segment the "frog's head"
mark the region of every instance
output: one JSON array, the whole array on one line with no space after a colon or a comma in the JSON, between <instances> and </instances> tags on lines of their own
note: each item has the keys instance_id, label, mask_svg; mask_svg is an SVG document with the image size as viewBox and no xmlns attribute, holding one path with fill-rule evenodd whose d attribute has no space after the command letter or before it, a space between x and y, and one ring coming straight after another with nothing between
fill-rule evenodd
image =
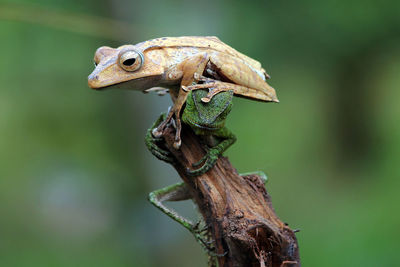
<instances>
[{"instance_id":1,"label":"frog's head","mask_svg":"<svg viewBox=\"0 0 400 267\"><path fill-rule=\"evenodd\" d=\"M156 64L141 51L133 45L125 45L115 49L104 46L97 49L94 58L95 68L88 78L88 86L94 89L115 88L121 88L137 90L142 90L142 91L151 87L160 79L163 72L163 68Z\"/></svg>"}]
</instances>

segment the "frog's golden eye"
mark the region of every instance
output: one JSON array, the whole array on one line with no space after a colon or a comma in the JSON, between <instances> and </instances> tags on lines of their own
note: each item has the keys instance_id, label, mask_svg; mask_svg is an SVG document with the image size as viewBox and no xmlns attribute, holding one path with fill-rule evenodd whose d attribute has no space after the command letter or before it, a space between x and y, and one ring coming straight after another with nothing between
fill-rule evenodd
<instances>
[{"instance_id":1,"label":"frog's golden eye","mask_svg":"<svg viewBox=\"0 0 400 267\"><path fill-rule=\"evenodd\" d=\"M134 51L136 50L129 49L131 50L121 51L121 52L119 56L119 64L121 68L125 70L130 72L138 70L142 65L143 63L143 56L141 53Z\"/></svg>"}]
</instances>

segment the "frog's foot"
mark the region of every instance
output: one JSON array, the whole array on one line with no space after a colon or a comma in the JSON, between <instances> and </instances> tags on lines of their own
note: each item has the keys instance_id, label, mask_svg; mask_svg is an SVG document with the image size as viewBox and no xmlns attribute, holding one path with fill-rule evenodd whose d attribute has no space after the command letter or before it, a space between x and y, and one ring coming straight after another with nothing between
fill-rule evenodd
<instances>
[{"instance_id":1,"label":"frog's foot","mask_svg":"<svg viewBox=\"0 0 400 267\"><path fill-rule=\"evenodd\" d=\"M184 87L185 86L182 86L183 90L187 91L201 89L209 89L209 91L206 97L201 98L202 102L206 103L210 102L213 97L214 96L219 93L222 92L226 91L233 90L233 88L229 86L230 84L209 78L203 76L195 75L195 79L199 81L200 81L204 82L200 84L196 84Z\"/></svg>"},{"instance_id":2,"label":"frog's foot","mask_svg":"<svg viewBox=\"0 0 400 267\"><path fill-rule=\"evenodd\" d=\"M168 88L160 87L153 87L148 89L147 89L143 91L144 93L155 92L160 96L163 96L169 92L169 89Z\"/></svg>"},{"instance_id":3,"label":"frog's foot","mask_svg":"<svg viewBox=\"0 0 400 267\"><path fill-rule=\"evenodd\" d=\"M173 107L169 110L169 111L167 116L164 121L160 123L157 127L152 130L152 134L155 138L159 138L161 137L164 130L169 123L172 123L173 117L175 117L174 124L175 130L176 128L174 144L173 145L175 149L179 149L181 145L181 139L180 135L181 131L181 121L179 116L180 110Z\"/></svg>"},{"instance_id":4,"label":"frog's foot","mask_svg":"<svg viewBox=\"0 0 400 267\"><path fill-rule=\"evenodd\" d=\"M191 165L194 167L199 167L197 166L203 165L199 168L194 170L187 169L187 174L191 176L196 176L201 175L205 173L211 169L215 164L219 157L221 153L216 149L210 149L205 156L204 156L197 162Z\"/></svg>"}]
</instances>

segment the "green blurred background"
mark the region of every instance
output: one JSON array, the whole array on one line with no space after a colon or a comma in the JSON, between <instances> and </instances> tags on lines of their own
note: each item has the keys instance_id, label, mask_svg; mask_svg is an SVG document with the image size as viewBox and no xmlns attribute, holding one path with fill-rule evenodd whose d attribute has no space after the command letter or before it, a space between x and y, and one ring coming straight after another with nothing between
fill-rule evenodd
<instances>
[{"instance_id":1,"label":"green blurred background","mask_svg":"<svg viewBox=\"0 0 400 267\"><path fill-rule=\"evenodd\" d=\"M320 1L314 0L294 1L132 1L124 0L56 1L46 0L26 1L0 1L0 266L205 266L206 257L191 235L148 203L146 199L148 192L178 181L177 173L169 166L155 159L145 148L143 140L147 128L171 103L169 98L132 91L113 90L101 92L90 90L87 85L87 75L94 69L92 58L97 47L106 45L114 47L162 36L215 35L238 50L260 61L272 77L270 84L277 89L280 104L268 104L235 98L233 110L228 120L228 127L238 136L238 142L225 153L240 172L263 170L269 175L268 188L278 215L294 229L302 230L297 234L303 266L397 266L400 231L400 161L400 1L387 1ZM185 214L195 216L192 203L174 205Z\"/></svg>"}]
</instances>

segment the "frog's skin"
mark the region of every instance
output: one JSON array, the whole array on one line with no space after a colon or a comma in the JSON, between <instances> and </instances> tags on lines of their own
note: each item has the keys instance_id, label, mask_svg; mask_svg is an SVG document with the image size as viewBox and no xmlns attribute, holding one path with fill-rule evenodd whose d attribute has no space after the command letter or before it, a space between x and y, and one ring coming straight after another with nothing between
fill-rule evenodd
<instances>
[{"instance_id":1,"label":"frog's skin","mask_svg":"<svg viewBox=\"0 0 400 267\"><path fill-rule=\"evenodd\" d=\"M232 103L233 91L227 91L221 92L213 97L209 102L205 103L200 100L209 93L205 90L189 91L185 107L182 116L182 121L190 126L196 135L203 137L204 142L210 147L204 157L192 167L202 166L194 170L187 170L188 174L192 176L200 175L206 172L212 168L220 155L230 146L236 141L236 137L225 127L225 122L228 115L232 108ZM163 113L148 132L145 139L146 145L153 154L160 159L173 164L174 160L171 153L159 147L157 143L162 140L155 138L150 132L165 118Z\"/></svg>"},{"instance_id":2,"label":"frog's skin","mask_svg":"<svg viewBox=\"0 0 400 267\"><path fill-rule=\"evenodd\" d=\"M214 249L213 240L209 240L208 234L207 224L202 230L199 226L201 222L194 223L188 219L180 215L175 211L166 207L164 204L165 201L180 201L192 199L192 197L186 185L182 182L151 192L148 197L150 202L164 213L190 231L194 236L197 241L205 250L209 255L209 266L216 266L216 257L224 255L215 254ZM263 181L266 186L267 178L266 174L261 171L257 171L241 174L240 176L254 175L258 175Z\"/></svg>"},{"instance_id":3,"label":"frog's skin","mask_svg":"<svg viewBox=\"0 0 400 267\"><path fill-rule=\"evenodd\" d=\"M96 68L88 78L88 83L91 88L95 89L112 88L124 88L145 91L156 91L165 92L168 88L174 104L164 121L153 131L154 137L161 137L164 127L175 117L176 133L174 146L178 149L181 143L180 136L181 125L180 112L186 100L189 91L197 89L196 84L205 76L212 79L200 85L211 90L209 95L203 97L203 101L208 102L217 92L233 90L234 94L240 96L256 100L271 102L279 102L274 89L265 82L269 77L259 62L239 52L222 42L216 37L167 37L154 39L133 45L125 45L115 49L108 47L100 47L96 52L94 58ZM214 92L212 88L219 89Z\"/></svg>"}]
</instances>

